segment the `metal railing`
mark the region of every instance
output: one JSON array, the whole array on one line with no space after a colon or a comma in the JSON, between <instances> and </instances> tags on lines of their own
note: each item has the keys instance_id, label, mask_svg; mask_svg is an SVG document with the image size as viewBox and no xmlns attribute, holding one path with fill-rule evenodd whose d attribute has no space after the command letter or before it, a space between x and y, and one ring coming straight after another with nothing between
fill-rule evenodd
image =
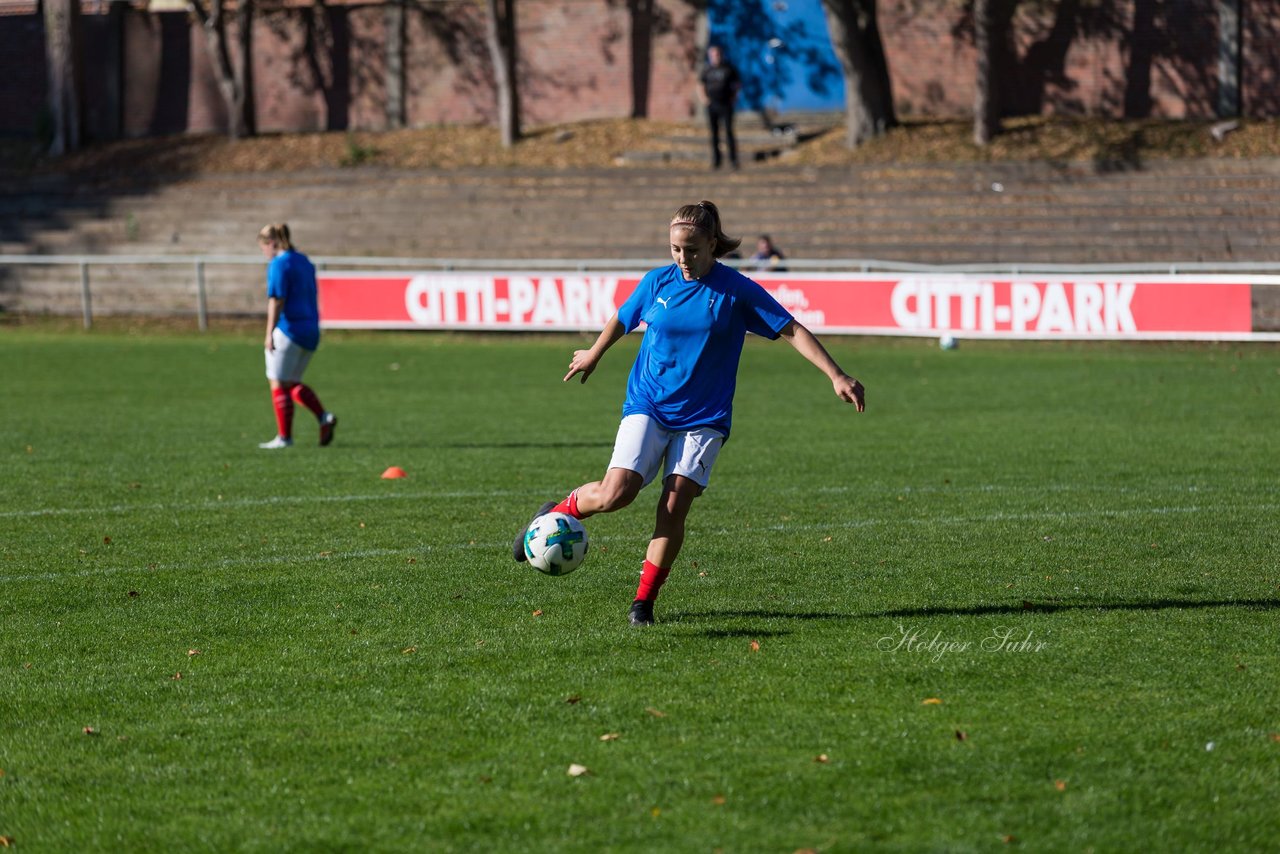
<instances>
[{"instance_id":1,"label":"metal railing","mask_svg":"<svg viewBox=\"0 0 1280 854\"><path fill-rule=\"evenodd\" d=\"M1238 273L1280 273L1280 262L1169 262L1074 264L1032 262L1002 263L929 264L875 259L788 259L784 262L791 272L987 273L1013 276L1037 273L1125 274ZM0 255L0 266L66 266L78 268L81 306L84 328L93 326L91 268L119 266L188 266L193 272L196 296L196 313L200 331L208 330L208 301L206 275L208 266L267 266L261 255L97 255ZM412 258L369 256L309 256L318 269L411 269L427 271L506 270L617 271L644 271L665 263L663 258L513 259ZM739 268L751 263L741 259L725 259Z\"/></svg>"}]
</instances>

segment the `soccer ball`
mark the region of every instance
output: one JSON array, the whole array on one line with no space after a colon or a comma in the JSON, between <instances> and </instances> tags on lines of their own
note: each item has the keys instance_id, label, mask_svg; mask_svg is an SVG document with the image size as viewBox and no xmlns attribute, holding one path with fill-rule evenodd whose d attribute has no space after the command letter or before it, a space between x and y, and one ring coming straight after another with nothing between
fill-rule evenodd
<instances>
[{"instance_id":1,"label":"soccer ball","mask_svg":"<svg viewBox=\"0 0 1280 854\"><path fill-rule=\"evenodd\" d=\"M588 549L587 533L581 521L567 514L556 512L550 512L536 518L527 529L524 539L524 551L530 565L541 572L554 576L565 575L577 569L585 559Z\"/></svg>"}]
</instances>

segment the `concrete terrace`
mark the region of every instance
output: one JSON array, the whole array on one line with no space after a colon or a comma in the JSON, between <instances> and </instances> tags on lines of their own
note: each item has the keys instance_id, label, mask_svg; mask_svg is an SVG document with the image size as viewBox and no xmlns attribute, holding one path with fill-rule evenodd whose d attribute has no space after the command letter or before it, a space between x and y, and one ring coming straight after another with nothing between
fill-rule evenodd
<instances>
[{"instance_id":1,"label":"concrete terrace","mask_svg":"<svg viewBox=\"0 0 1280 854\"><path fill-rule=\"evenodd\" d=\"M0 254L256 255L255 231L267 221L288 221L300 248L314 256L382 256L469 259L632 259L642 266L666 260L666 222L677 205L706 198L720 205L729 232L743 236L747 247L765 231L794 259L875 259L933 264L990 263L1260 262L1280 259L1280 160L1181 160L1115 169L1088 163L932 164L805 168L785 165L784 160L748 163L737 173L644 164L568 171L500 169L406 170L370 168L149 178L135 186L107 189L57 176L9 182L0 189ZM193 275L188 267L94 269L96 312L190 312ZM0 267L0 308L8 311L78 313L79 279L75 268ZM262 270L248 266L210 270L210 310L216 313L258 313Z\"/></svg>"}]
</instances>

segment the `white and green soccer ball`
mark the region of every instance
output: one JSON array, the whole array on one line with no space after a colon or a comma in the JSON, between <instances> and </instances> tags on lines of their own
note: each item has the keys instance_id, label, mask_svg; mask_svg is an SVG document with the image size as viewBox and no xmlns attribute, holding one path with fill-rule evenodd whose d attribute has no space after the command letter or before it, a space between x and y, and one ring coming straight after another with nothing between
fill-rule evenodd
<instances>
[{"instance_id":1,"label":"white and green soccer ball","mask_svg":"<svg viewBox=\"0 0 1280 854\"><path fill-rule=\"evenodd\" d=\"M561 576L573 572L583 563L588 550L588 540L586 531L580 520L564 513L550 512L537 517L530 525L524 537L524 551L529 564L539 571L552 576Z\"/></svg>"}]
</instances>

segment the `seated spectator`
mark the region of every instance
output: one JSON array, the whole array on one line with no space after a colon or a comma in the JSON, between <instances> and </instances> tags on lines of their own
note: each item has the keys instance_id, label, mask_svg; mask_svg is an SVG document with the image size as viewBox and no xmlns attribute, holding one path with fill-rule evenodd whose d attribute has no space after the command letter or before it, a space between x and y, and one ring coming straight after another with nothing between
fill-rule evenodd
<instances>
[{"instance_id":1,"label":"seated spectator","mask_svg":"<svg viewBox=\"0 0 1280 854\"><path fill-rule=\"evenodd\" d=\"M774 272L784 272L788 268L782 263L785 259L785 255L772 241L769 235L763 234L757 239L756 251L751 257L745 268L761 271Z\"/></svg>"}]
</instances>

